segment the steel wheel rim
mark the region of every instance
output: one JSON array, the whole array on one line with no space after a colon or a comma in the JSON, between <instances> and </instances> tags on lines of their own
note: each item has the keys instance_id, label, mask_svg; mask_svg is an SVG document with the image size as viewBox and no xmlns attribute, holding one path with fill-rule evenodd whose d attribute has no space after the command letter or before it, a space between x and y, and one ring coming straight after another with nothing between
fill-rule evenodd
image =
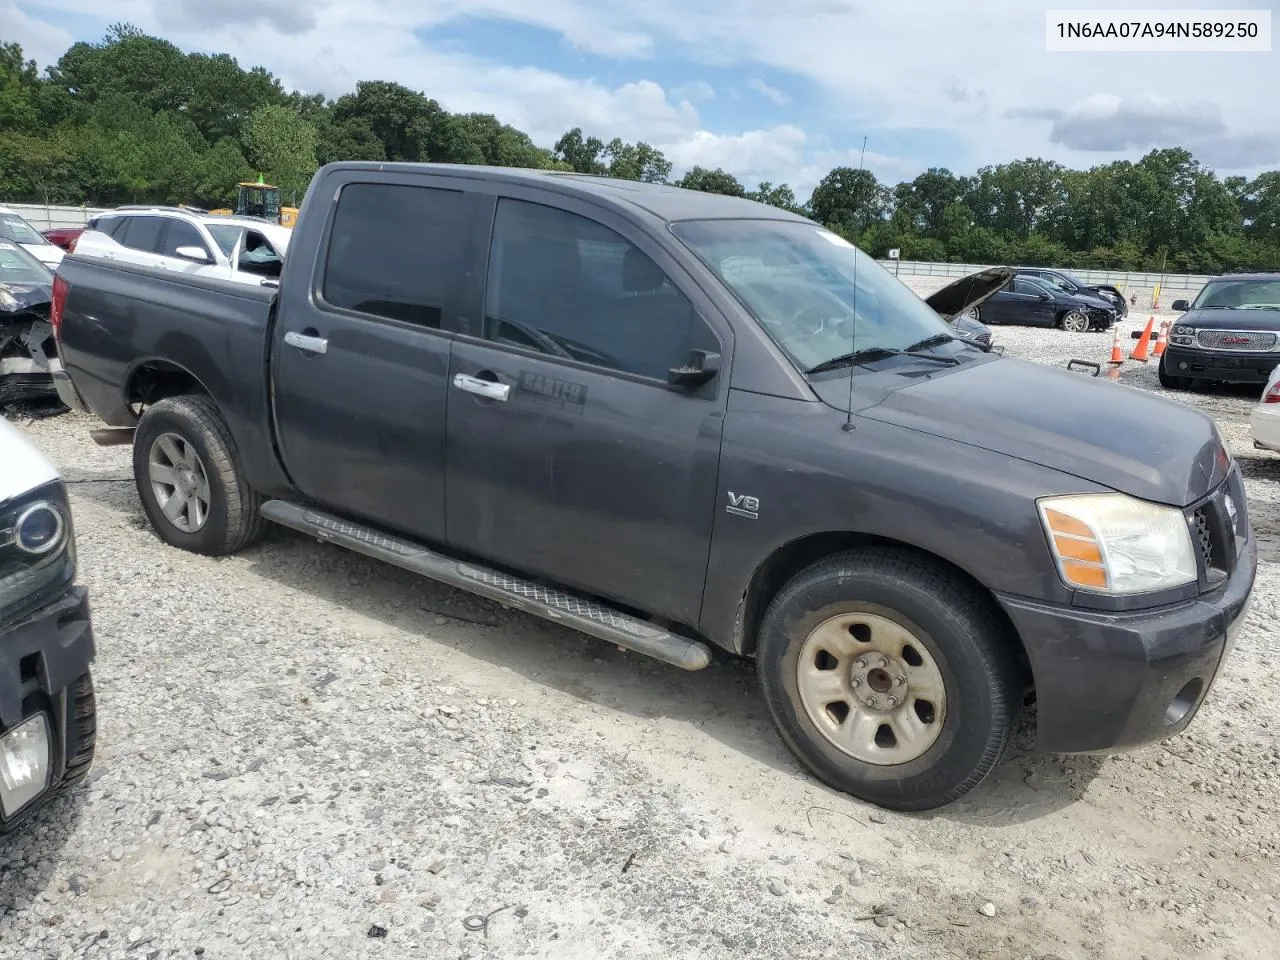
<instances>
[{"instance_id":1,"label":"steel wheel rim","mask_svg":"<svg viewBox=\"0 0 1280 960\"><path fill-rule=\"evenodd\" d=\"M827 741L843 753L859 761L879 766L900 765L918 759L934 745L941 733L946 718L947 696L942 674L929 650L910 629L881 615L855 612L832 617L815 627L801 647L797 664L797 683L801 703L809 719Z\"/></svg>"},{"instance_id":2,"label":"steel wheel rim","mask_svg":"<svg viewBox=\"0 0 1280 960\"><path fill-rule=\"evenodd\" d=\"M183 437L173 433L163 433L153 441L148 456L148 478L157 504L166 520L181 532L197 533L207 523L210 504L210 488L205 468L193 445Z\"/></svg>"},{"instance_id":3,"label":"steel wheel rim","mask_svg":"<svg viewBox=\"0 0 1280 960\"><path fill-rule=\"evenodd\" d=\"M1088 318L1084 315L1078 312L1073 311L1066 316L1064 320L1064 329L1070 332L1086 332L1088 325Z\"/></svg>"}]
</instances>

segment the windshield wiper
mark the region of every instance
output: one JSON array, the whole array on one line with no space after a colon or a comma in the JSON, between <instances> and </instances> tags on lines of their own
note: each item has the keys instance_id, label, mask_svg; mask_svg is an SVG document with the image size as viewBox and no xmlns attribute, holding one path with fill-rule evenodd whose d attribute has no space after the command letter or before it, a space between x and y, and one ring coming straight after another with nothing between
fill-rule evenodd
<instances>
[{"instance_id":1,"label":"windshield wiper","mask_svg":"<svg viewBox=\"0 0 1280 960\"><path fill-rule=\"evenodd\" d=\"M906 356L918 359L928 360L950 366L957 365L961 362L956 358L882 347L872 347L829 359L805 371L807 376L847 366L854 366L893 356Z\"/></svg>"},{"instance_id":2,"label":"windshield wiper","mask_svg":"<svg viewBox=\"0 0 1280 960\"><path fill-rule=\"evenodd\" d=\"M962 339L945 333L939 333L916 342L903 349L905 352L912 353L953 341L964 342Z\"/></svg>"}]
</instances>

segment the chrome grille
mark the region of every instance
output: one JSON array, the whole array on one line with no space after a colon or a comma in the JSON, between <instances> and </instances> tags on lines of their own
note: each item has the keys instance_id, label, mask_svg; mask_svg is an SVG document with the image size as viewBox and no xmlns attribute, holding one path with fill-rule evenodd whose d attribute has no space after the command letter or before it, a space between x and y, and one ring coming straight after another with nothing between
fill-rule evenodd
<instances>
[{"instance_id":1,"label":"chrome grille","mask_svg":"<svg viewBox=\"0 0 1280 960\"><path fill-rule=\"evenodd\" d=\"M1203 348L1210 349L1251 351L1269 351L1275 348L1277 341L1277 334L1272 332L1215 330L1202 330L1197 333L1197 345Z\"/></svg>"}]
</instances>

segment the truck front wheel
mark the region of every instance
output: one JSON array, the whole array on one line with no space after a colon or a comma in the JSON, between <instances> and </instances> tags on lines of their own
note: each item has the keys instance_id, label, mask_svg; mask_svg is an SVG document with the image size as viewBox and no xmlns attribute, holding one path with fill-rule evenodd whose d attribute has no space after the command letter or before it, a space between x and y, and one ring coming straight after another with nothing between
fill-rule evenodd
<instances>
[{"instance_id":1,"label":"truck front wheel","mask_svg":"<svg viewBox=\"0 0 1280 960\"><path fill-rule=\"evenodd\" d=\"M799 573L780 590L762 619L756 663L766 702L783 739L811 773L831 787L886 808L908 811L930 810L955 801L981 783L998 764L1009 740L1019 705L1019 672L1000 618L974 589L942 565L905 550L859 549L828 558Z\"/></svg>"},{"instance_id":2,"label":"truck front wheel","mask_svg":"<svg viewBox=\"0 0 1280 960\"><path fill-rule=\"evenodd\" d=\"M134 477L143 507L156 533L170 545L193 552L211 555L231 554L250 544L261 533L260 499L247 483L237 461L233 439L215 404L206 396L192 395L165 398L146 409L135 430L133 450Z\"/></svg>"}]
</instances>

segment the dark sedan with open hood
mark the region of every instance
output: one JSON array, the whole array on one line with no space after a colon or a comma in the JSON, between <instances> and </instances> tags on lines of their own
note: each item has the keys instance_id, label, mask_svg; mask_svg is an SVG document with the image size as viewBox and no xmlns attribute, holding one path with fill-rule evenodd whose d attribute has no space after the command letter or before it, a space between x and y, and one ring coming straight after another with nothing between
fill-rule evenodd
<instances>
[{"instance_id":1,"label":"dark sedan with open hood","mask_svg":"<svg viewBox=\"0 0 1280 960\"><path fill-rule=\"evenodd\" d=\"M1186 314L1173 326L1159 369L1160 382L1167 388L1188 389L1196 380L1265 384L1280 360L1280 274L1238 274L1219 277L1208 282L1192 303L1180 299L1173 304L1174 311Z\"/></svg>"},{"instance_id":2,"label":"dark sedan with open hood","mask_svg":"<svg viewBox=\"0 0 1280 960\"><path fill-rule=\"evenodd\" d=\"M950 323L960 338L988 347L992 346L992 331L988 326L977 319L976 312L984 302L1008 286L1014 275L1013 268L993 267L968 275L950 284L926 298L925 302Z\"/></svg>"},{"instance_id":3,"label":"dark sedan with open hood","mask_svg":"<svg viewBox=\"0 0 1280 960\"><path fill-rule=\"evenodd\" d=\"M56 347L49 319L53 273L18 244L0 240L0 406L57 398L52 378L53 367L61 368L56 359Z\"/></svg>"}]
</instances>

